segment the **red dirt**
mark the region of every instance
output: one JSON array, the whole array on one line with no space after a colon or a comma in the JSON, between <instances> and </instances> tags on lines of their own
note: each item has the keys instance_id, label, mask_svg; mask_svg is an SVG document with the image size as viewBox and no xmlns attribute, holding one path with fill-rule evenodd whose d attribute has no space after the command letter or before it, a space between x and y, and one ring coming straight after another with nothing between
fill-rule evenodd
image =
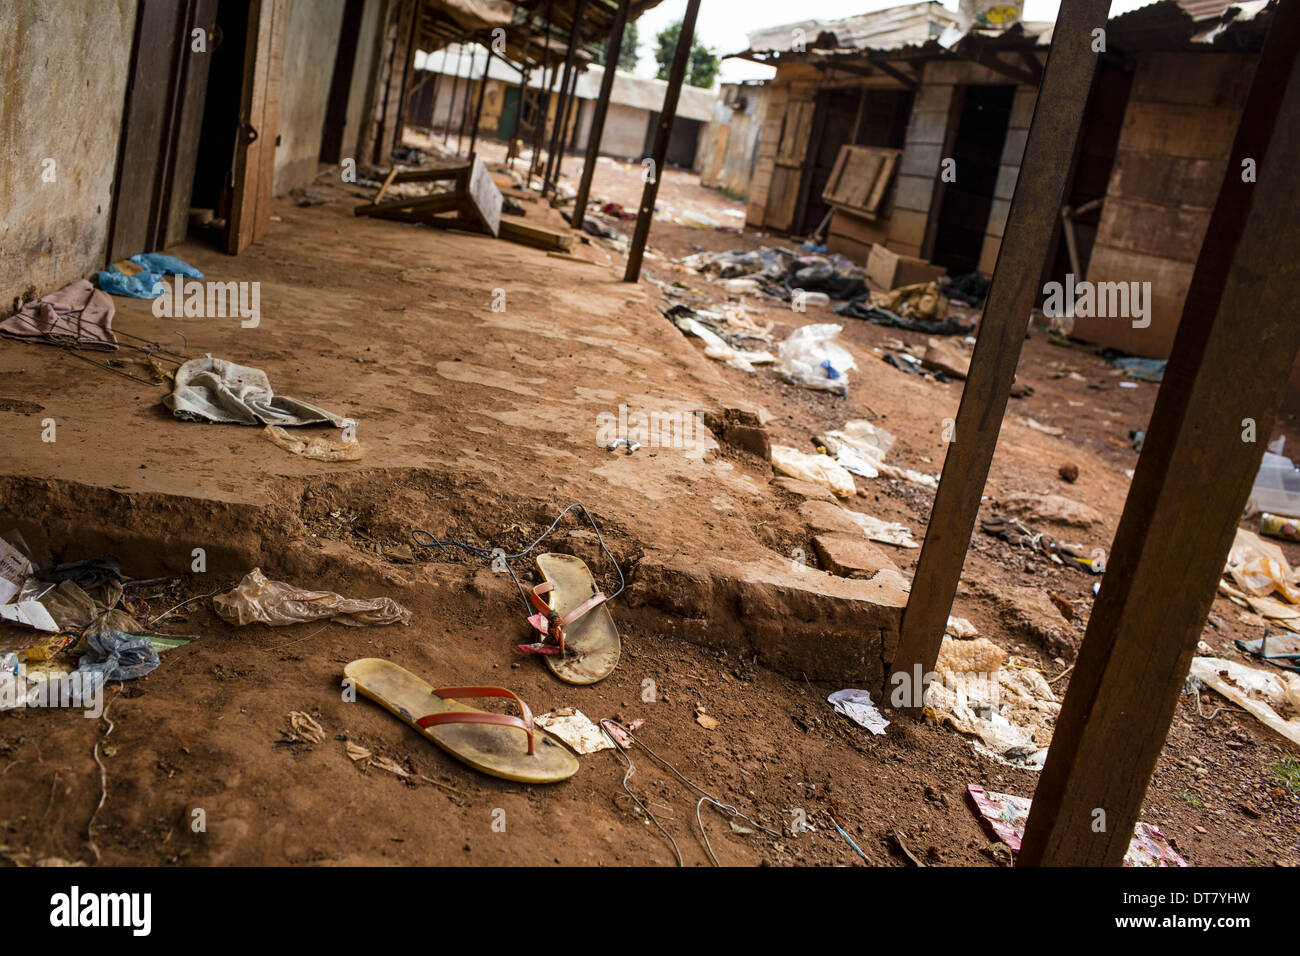
<instances>
[{"instance_id":1,"label":"red dirt","mask_svg":"<svg viewBox=\"0 0 1300 956\"><path fill-rule=\"evenodd\" d=\"M813 553L796 497L772 485L770 465L729 445L692 459L678 449L644 448L632 456L595 447L596 416L619 405L677 411L763 405L772 439L806 449L818 430L869 417L898 436L892 462L934 474L942 464L944 419L955 416L961 386L913 378L879 361L870 348L923 337L846 319L844 338L859 362L845 399L784 384L770 368L751 376L710 361L656 311L657 288L621 284L621 267L567 262L518 245L352 216L351 188L321 185L337 201L305 210L284 199L268 239L233 260L192 242L172 251L216 279L262 282L263 325L154 318L147 302L119 299L116 327L188 347L265 368L277 390L359 418L365 461L327 465L295 458L248 429L179 423L158 405L164 390L136 384L43 347L9 344L0 350L0 435L7 450L0 521L18 525L42 562L115 551L132 577L182 573L183 581L150 600L154 611L233 583L255 564L271 577L360 597L389 594L414 611L411 627L227 627L202 600L169 619L170 631L201 639L165 654L157 672L108 692L111 724L37 709L0 713L0 859L94 861L85 833L101 791L93 747L102 741L109 794L93 835L104 864L667 864L673 851L622 792L623 763L608 752L585 757L575 779L550 787L518 785L480 775L443 754L374 704L341 700L341 667L358 656L386 656L436 683L502 683L541 712L560 706L646 723L639 736L697 783L784 835L736 834L716 811L702 813L722 864L862 864L828 820L833 815L876 865L903 865L890 840L897 829L913 852L939 864L1001 864L964 797L967 783L1031 796L1037 775L986 761L954 732L901 718L877 738L832 712L824 697L854 679L827 679L841 672L789 612L796 587L781 569L795 547ZM1183 697L1143 812L1194 865L1265 865L1300 862L1300 798L1273 773L1287 745L1231 705L1207 720ZM987 494L1050 490L1098 508L1103 526L1061 536L1108 549L1136 459L1127 432L1145 427L1157 388L1091 390L1054 362L1110 387L1117 379L1097 356L1033 337L1027 342L1020 375L1036 392L1010 405ZM633 585L612 607L625 643L619 670L594 688L570 688L513 649L526 632L510 578L460 554L395 564L412 528L517 551L572 500L589 506ZM1091 608L1091 576L1045 563L977 531L954 613L1053 679L1065 670ZM694 825L694 796L634 747L632 788L674 835L688 865L709 862ZM903 482L861 480L851 507L924 531L932 494ZM651 244L669 256L782 241L691 230L657 220ZM1021 616L1012 588L1059 592L1074 604L1074 619L1053 622L1067 646L1044 650L1042 621ZM1219 597L1205 641L1229 657L1233 638L1259 635L1259 624ZM665 173L660 207L735 206L679 171ZM583 555L607 588L612 576L589 533L575 519L547 547ZM602 163L594 194L635 206L640 171ZM345 738L436 782L410 783L347 759ZM327 731L321 744L285 742L289 711L310 711ZM720 288L653 258L646 274L723 300ZM797 323L837 318L752 299L782 335ZM828 592L859 598L868 584L819 576ZM187 574L193 547L208 549L207 574ZM1017 415L1066 429L1059 439L1025 427ZM529 204L528 219L561 227L557 212ZM58 442L39 441L44 417L58 420ZM709 732L694 719L701 707L721 725ZM191 831L193 809L206 811L207 832ZM490 311L496 288L506 289L506 312ZM918 552L889 549L907 571ZM792 834L796 810L817 829ZM1057 474L1067 462L1080 470L1072 485ZM1207 716L1225 702L1206 694Z\"/></svg>"}]
</instances>

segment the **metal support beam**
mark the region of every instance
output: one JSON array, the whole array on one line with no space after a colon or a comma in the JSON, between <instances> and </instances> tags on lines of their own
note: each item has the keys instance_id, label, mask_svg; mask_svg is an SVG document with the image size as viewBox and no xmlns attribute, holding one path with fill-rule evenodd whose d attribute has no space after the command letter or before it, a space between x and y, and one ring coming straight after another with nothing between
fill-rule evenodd
<instances>
[{"instance_id":1,"label":"metal support beam","mask_svg":"<svg viewBox=\"0 0 1300 956\"><path fill-rule=\"evenodd\" d=\"M527 93L530 68L526 63L520 63L520 70L521 77L515 115L511 127L506 161L508 166L513 169L513 162L518 154L518 136Z\"/></svg>"},{"instance_id":2,"label":"metal support beam","mask_svg":"<svg viewBox=\"0 0 1300 956\"><path fill-rule=\"evenodd\" d=\"M550 64L550 74L548 82L546 70L548 61L550 57L551 19L553 11L553 0L547 0L545 23L546 32L541 62L542 76L542 84L538 99L540 104L534 132L534 138L527 179L527 188L531 190L533 177L537 168L549 110L550 93L554 85L556 73L554 64Z\"/></svg>"},{"instance_id":3,"label":"metal support beam","mask_svg":"<svg viewBox=\"0 0 1300 956\"><path fill-rule=\"evenodd\" d=\"M1105 26L1110 0L1067 0L1060 7L1045 75L1038 97L999 255L989 291L955 425L901 625L900 641L884 696L888 703L919 709L923 703L924 677L933 671L969 545L1041 275L1045 249L1049 248L1084 117L1084 107L1098 58L1092 47L1092 30Z\"/></svg>"},{"instance_id":4,"label":"metal support beam","mask_svg":"<svg viewBox=\"0 0 1300 956\"><path fill-rule=\"evenodd\" d=\"M590 128L582 173L575 201L571 224L574 229L582 229L594 174L614 80L621 51L631 0L618 0L618 7L606 48L604 73Z\"/></svg>"},{"instance_id":5,"label":"metal support beam","mask_svg":"<svg viewBox=\"0 0 1300 956\"><path fill-rule=\"evenodd\" d=\"M1018 865L1117 866L1122 862L1173 715L1300 344L1300 326L1295 317L1294 290L1300 278L1300 195L1295 188L1300 148L1300 0L1282 0L1267 37L1227 163L1224 181L1210 220L1115 541L1033 801ZM1251 159L1259 181L1247 181L1242 165Z\"/></svg>"},{"instance_id":6,"label":"metal support beam","mask_svg":"<svg viewBox=\"0 0 1300 956\"><path fill-rule=\"evenodd\" d=\"M630 246L624 281L637 282L651 225L660 180L663 174L664 163L693 41L700 0L688 0L668 80L653 147L651 174L645 184L632 240Z\"/></svg>"},{"instance_id":7,"label":"metal support beam","mask_svg":"<svg viewBox=\"0 0 1300 956\"><path fill-rule=\"evenodd\" d=\"M573 85L576 78L574 67L587 0L577 0L565 53L563 72L560 86L561 94L549 149L542 190L543 196L554 184L557 153L564 149L563 132Z\"/></svg>"}]
</instances>

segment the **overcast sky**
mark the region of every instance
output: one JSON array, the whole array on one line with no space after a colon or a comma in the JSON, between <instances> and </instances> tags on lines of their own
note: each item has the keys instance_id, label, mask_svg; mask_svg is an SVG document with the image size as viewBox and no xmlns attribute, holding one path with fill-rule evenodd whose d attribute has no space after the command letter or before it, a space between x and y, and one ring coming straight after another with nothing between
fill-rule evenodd
<instances>
[{"instance_id":1,"label":"overcast sky","mask_svg":"<svg viewBox=\"0 0 1300 956\"><path fill-rule=\"evenodd\" d=\"M753 30L809 19L831 20L899 5L899 0L804 0L796 5L784 0L702 0L696 31L697 39L715 49L719 56L747 49L747 34ZM639 18L640 56L637 74L653 77L657 68L653 56L655 36L667 26L682 18L687 0L666 0ZM725 81L770 77L774 72L771 68L743 60L723 60L720 80ZM1054 20L1060 0L1025 0L1023 19L1033 21ZM1112 15L1147 5L1155 0L1113 0L1111 10ZM955 10L958 0L944 0L944 5Z\"/></svg>"}]
</instances>

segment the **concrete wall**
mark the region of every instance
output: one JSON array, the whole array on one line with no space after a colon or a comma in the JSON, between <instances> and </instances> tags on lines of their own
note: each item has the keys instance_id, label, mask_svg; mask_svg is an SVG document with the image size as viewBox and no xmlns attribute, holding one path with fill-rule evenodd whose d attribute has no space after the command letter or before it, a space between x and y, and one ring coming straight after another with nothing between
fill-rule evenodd
<instances>
[{"instance_id":1,"label":"concrete wall","mask_svg":"<svg viewBox=\"0 0 1300 956\"><path fill-rule=\"evenodd\" d=\"M342 22L344 0L289 0L284 42L283 65L278 125L279 141L276 150L274 192L278 195L311 182L317 171L323 126Z\"/></svg>"},{"instance_id":2,"label":"concrete wall","mask_svg":"<svg viewBox=\"0 0 1300 956\"><path fill-rule=\"evenodd\" d=\"M647 110L610 102L600 145L600 153L621 158L638 160L642 158L649 120L649 114Z\"/></svg>"},{"instance_id":3,"label":"concrete wall","mask_svg":"<svg viewBox=\"0 0 1300 956\"><path fill-rule=\"evenodd\" d=\"M31 287L41 296L104 266L120 130L136 16L136 0L83 4L72 17L55 5L19 0L0 5L0 188L0 306L7 312L13 298ZM46 158L55 160L53 182L42 181Z\"/></svg>"}]
</instances>

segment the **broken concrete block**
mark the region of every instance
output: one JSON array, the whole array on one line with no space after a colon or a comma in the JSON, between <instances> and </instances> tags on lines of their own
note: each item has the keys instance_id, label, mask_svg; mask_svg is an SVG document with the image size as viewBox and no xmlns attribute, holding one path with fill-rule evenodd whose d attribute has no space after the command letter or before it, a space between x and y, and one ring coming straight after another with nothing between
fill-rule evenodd
<instances>
[{"instance_id":1,"label":"broken concrete block","mask_svg":"<svg viewBox=\"0 0 1300 956\"><path fill-rule=\"evenodd\" d=\"M814 532L826 532L844 534L865 542L865 538L861 528L844 509L830 500L809 500L800 505L800 515Z\"/></svg>"},{"instance_id":2,"label":"broken concrete block","mask_svg":"<svg viewBox=\"0 0 1300 956\"><path fill-rule=\"evenodd\" d=\"M791 493L807 499L820 500L834 503L835 498L827 488L805 481L785 476L780 476L773 479L773 484Z\"/></svg>"},{"instance_id":3,"label":"broken concrete block","mask_svg":"<svg viewBox=\"0 0 1300 956\"><path fill-rule=\"evenodd\" d=\"M813 540L814 548L824 569L840 577L872 579L880 570L897 569L891 559L882 549L863 539L859 531L855 534L828 533L815 536Z\"/></svg>"}]
</instances>

